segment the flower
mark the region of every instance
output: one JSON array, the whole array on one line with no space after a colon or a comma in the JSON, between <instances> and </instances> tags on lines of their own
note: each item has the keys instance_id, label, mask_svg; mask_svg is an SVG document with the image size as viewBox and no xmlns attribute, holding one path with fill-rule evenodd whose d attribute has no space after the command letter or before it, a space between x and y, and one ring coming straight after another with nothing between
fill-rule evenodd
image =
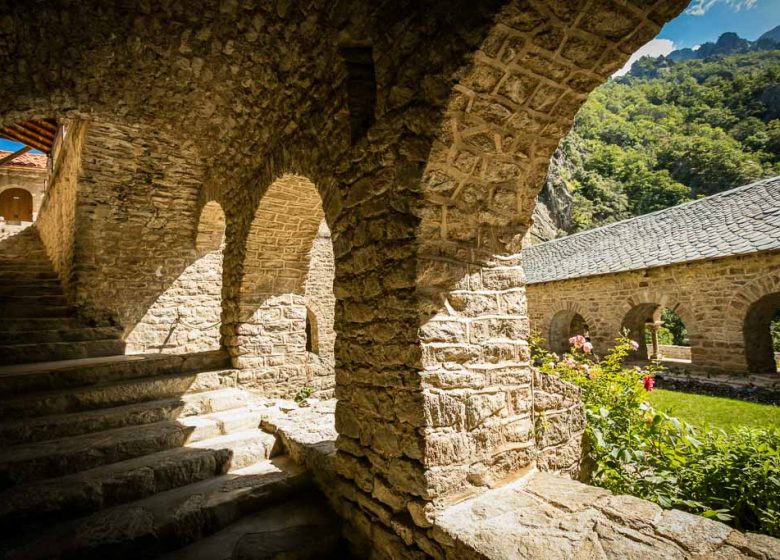
<instances>
[{"instance_id":1,"label":"flower","mask_svg":"<svg viewBox=\"0 0 780 560\"><path fill-rule=\"evenodd\" d=\"M569 338L569 343L576 349L582 349L587 342L583 335L577 335Z\"/></svg>"},{"instance_id":2,"label":"flower","mask_svg":"<svg viewBox=\"0 0 780 560\"><path fill-rule=\"evenodd\" d=\"M588 353L592 352L593 348L593 345L589 342L586 341L582 346L582 348L583 352Z\"/></svg>"},{"instance_id":3,"label":"flower","mask_svg":"<svg viewBox=\"0 0 780 560\"><path fill-rule=\"evenodd\" d=\"M633 340L630 343L631 349L635 351L638 350L639 346L639 343Z\"/></svg>"},{"instance_id":4,"label":"flower","mask_svg":"<svg viewBox=\"0 0 780 560\"><path fill-rule=\"evenodd\" d=\"M651 376L645 376L643 380L644 389L649 392L653 390L655 383L654 378Z\"/></svg>"}]
</instances>

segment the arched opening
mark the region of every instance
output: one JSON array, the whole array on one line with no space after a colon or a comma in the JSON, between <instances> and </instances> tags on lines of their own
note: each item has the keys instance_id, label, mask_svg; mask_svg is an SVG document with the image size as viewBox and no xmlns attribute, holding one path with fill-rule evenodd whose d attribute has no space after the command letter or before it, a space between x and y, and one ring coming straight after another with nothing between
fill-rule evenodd
<instances>
[{"instance_id":1,"label":"arched opening","mask_svg":"<svg viewBox=\"0 0 780 560\"><path fill-rule=\"evenodd\" d=\"M654 333L657 347L656 354L659 360L677 362L691 362L691 354L690 341L687 327L677 312L670 308L662 308L660 315L660 324L646 326L645 340L648 345L648 353L652 356L653 339Z\"/></svg>"},{"instance_id":2,"label":"arched opening","mask_svg":"<svg viewBox=\"0 0 780 560\"><path fill-rule=\"evenodd\" d=\"M333 294L334 260L329 228L325 222L321 199L315 185L305 177L294 175L283 175L272 184L261 199L247 237L239 304L240 320L236 329L235 346L231 348L236 365L243 370L241 380L269 395L292 396L305 387L318 392L330 391L334 384L334 319L335 299Z\"/></svg>"},{"instance_id":3,"label":"arched opening","mask_svg":"<svg viewBox=\"0 0 780 560\"><path fill-rule=\"evenodd\" d=\"M33 218L33 198L30 192L21 188L11 188L0 192L0 215L4 218L7 223L18 225L24 222L31 222Z\"/></svg>"},{"instance_id":4,"label":"arched opening","mask_svg":"<svg viewBox=\"0 0 780 560\"><path fill-rule=\"evenodd\" d=\"M567 352L570 348L569 338L580 334L589 340L589 327L585 319L578 313L572 310L562 310L555 314L551 322L549 337L549 344L552 351L561 354Z\"/></svg>"},{"instance_id":5,"label":"arched opening","mask_svg":"<svg viewBox=\"0 0 780 560\"><path fill-rule=\"evenodd\" d=\"M746 357L749 371L756 373L773 373L778 371L776 356L776 352L780 352L780 291L767 295L754 302L748 309L745 319L743 329Z\"/></svg>"},{"instance_id":6,"label":"arched opening","mask_svg":"<svg viewBox=\"0 0 780 560\"><path fill-rule=\"evenodd\" d=\"M691 358L689 335L686 326L675 309L651 302L638 304L631 308L624 318L621 331L627 332L629 338L639 345L632 358L640 360L668 360L682 362L690 362Z\"/></svg>"},{"instance_id":7,"label":"arched opening","mask_svg":"<svg viewBox=\"0 0 780 560\"><path fill-rule=\"evenodd\" d=\"M656 356L652 344L648 344L646 332L650 329L650 331L660 325L661 310L661 306L655 303L642 303L636 305L630 309L624 318L622 323L621 332L626 333L628 337L638 345L638 349L634 352L633 359L646 360Z\"/></svg>"},{"instance_id":8,"label":"arched opening","mask_svg":"<svg viewBox=\"0 0 780 560\"><path fill-rule=\"evenodd\" d=\"M226 221L224 213L218 202L212 201L205 205L201 211L194 237L193 257L186 259L190 263L165 291L161 293L126 338L129 353L182 353L199 352L219 349L222 301L223 253Z\"/></svg>"}]
</instances>

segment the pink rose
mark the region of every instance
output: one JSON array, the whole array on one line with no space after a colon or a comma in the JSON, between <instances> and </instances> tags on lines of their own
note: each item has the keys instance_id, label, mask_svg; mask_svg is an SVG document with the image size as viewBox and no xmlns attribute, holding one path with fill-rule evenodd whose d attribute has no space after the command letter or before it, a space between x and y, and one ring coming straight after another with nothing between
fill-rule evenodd
<instances>
[{"instance_id":1,"label":"pink rose","mask_svg":"<svg viewBox=\"0 0 780 560\"><path fill-rule=\"evenodd\" d=\"M593 345L589 342L586 341L582 346L582 348L583 352L588 353L592 352L593 348Z\"/></svg>"},{"instance_id":2,"label":"pink rose","mask_svg":"<svg viewBox=\"0 0 780 560\"><path fill-rule=\"evenodd\" d=\"M639 346L639 343L633 340L630 343L631 348L635 351L638 350Z\"/></svg>"}]
</instances>

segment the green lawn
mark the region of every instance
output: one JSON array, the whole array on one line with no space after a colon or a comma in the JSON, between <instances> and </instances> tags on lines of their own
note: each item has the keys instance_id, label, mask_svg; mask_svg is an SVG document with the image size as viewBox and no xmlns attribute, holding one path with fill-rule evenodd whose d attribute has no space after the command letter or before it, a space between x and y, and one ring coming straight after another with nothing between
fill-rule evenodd
<instances>
[{"instance_id":1,"label":"green lawn","mask_svg":"<svg viewBox=\"0 0 780 560\"><path fill-rule=\"evenodd\" d=\"M706 396L658 389L651 392L648 399L654 408L668 413L690 423L703 427L707 426L726 429L744 426L757 427L767 427L772 426L780 428L780 407L776 406L753 403L725 398Z\"/></svg>"}]
</instances>

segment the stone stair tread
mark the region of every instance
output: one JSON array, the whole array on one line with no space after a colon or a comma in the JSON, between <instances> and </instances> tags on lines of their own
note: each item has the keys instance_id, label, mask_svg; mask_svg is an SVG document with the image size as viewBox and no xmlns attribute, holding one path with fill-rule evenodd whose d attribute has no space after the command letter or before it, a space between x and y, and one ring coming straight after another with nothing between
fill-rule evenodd
<instances>
[{"instance_id":1,"label":"stone stair tread","mask_svg":"<svg viewBox=\"0 0 780 560\"><path fill-rule=\"evenodd\" d=\"M0 461L0 481L16 484L74 473L103 465L153 453L166 449L189 445L195 445L199 442L234 433L238 430L246 430L259 427L261 412L245 407L244 408L157 422L148 424L118 428L41 442L18 445L5 449Z\"/></svg>"},{"instance_id":2,"label":"stone stair tread","mask_svg":"<svg viewBox=\"0 0 780 560\"><path fill-rule=\"evenodd\" d=\"M50 558L55 555L60 558L136 558L151 555L149 547L151 541L162 549L153 552L161 553L187 544L221 529L247 513L288 498L310 484L310 479L304 470L284 455L270 460L264 460L234 472L159 493L155 495L66 522L36 533L34 539L19 537L15 546L7 547L6 559Z\"/></svg>"},{"instance_id":3,"label":"stone stair tread","mask_svg":"<svg viewBox=\"0 0 780 560\"><path fill-rule=\"evenodd\" d=\"M116 337L76 341L42 342L19 344L0 344L0 363L6 364L21 363L32 363L53 359L93 357L97 356L122 354L125 347L125 342Z\"/></svg>"},{"instance_id":4,"label":"stone stair tread","mask_svg":"<svg viewBox=\"0 0 780 560\"><path fill-rule=\"evenodd\" d=\"M327 505L320 499L300 497L239 519L216 533L162 557L165 560L210 560L214 559L271 560L279 558L292 558L299 560L343 559L348 557L348 552L343 548L340 536L340 525Z\"/></svg>"},{"instance_id":5,"label":"stone stair tread","mask_svg":"<svg viewBox=\"0 0 780 560\"><path fill-rule=\"evenodd\" d=\"M229 359L225 353L220 350L189 354L141 354L119 355L0 366L0 394L16 394L23 398L31 391L49 391L53 393L65 388L89 387L107 383L106 379L110 378L112 382L121 382L146 377L161 370L165 372L157 375L165 375L169 373L184 373L199 370L215 370L229 367Z\"/></svg>"},{"instance_id":6,"label":"stone stair tread","mask_svg":"<svg viewBox=\"0 0 780 560\"><path fill-rule=\"evenodd\" d=\"M72 317L40 318L13 318L3 317L0 325L4 331L11 330L45 330L69 328L79 328L84 326L78 318Z\"/></svg>"},{"instance_id":7,"label":"stone stair tread","mask_svg":"<svg viewBox=\"0 0 780 560\"><path fill-rule=\"evenodd\" d=\"M90 385L25 394L7 399L0 400L0 419L12 417L34 417L118 406L173 397L189 391L194 393L237 386L236 370L211 370L195 372L178 372L152 376L107 381Z\"/></svg>"},{"instance_id":8,"label":"stone stair tread","mask_svg":"<svg viewBox=\"0 0 780 560\"><path fill-rule=\"evenodd\" d=\"M71 328L28 330L4 330L0 324L0 345L23 344L53 343L80 342L92 340L120 339L122 331L116 327L101 327L79 326Z\"/></svg>"},{"instance_id":9,"label":"stone stair tread","mask_svg":"<svg viewBox=\"0 0 780 560\"><path fill-rule=\"evenodd\" d=\"M32 517L43 523L51 517L73 517L142 498L235 471L269 458L276 443L274 436L258 429L252 429L213 438L189 445L146 455L55 478L18 485L0 493L0 527L14 526L21 518Z\"/></svg>"},{"instance_id":10,"label":"stone stair tread","mask_svg":"<svg viewBox=\"0 0 780 560\"><path fill-rule=\"evenodd\" d=\"M143 424L246 407L255 397L242 389L231 388L184 395L173 398L137 403L105 409L97 409L65 414L60 414L0 422L0 444L10 445L63 438L109 429Z\"/></svg>"}]
</instances>

